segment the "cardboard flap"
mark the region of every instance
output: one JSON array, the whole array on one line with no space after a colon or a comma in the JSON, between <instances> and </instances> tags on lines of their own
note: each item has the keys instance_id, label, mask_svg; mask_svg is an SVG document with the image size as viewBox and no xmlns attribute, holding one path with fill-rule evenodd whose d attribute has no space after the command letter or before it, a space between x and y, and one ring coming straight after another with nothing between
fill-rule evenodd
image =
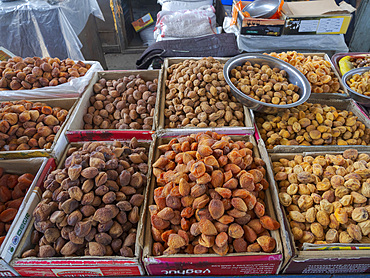
<instances>
[{"instance_id":1,"label":"cardboard flap","mask_svg":"<svg viewBox=\"0 0 370 278\"><path fill-rule=\"evenodd\" d=\"M353 12L353 8L350 4L338 6L334 0L320 0L318 1L307 1L289 2L285 2L283 6L283 12L287 15L302 16L319 15L342 14L349 14Z\"/></svg>"}]
</instances>

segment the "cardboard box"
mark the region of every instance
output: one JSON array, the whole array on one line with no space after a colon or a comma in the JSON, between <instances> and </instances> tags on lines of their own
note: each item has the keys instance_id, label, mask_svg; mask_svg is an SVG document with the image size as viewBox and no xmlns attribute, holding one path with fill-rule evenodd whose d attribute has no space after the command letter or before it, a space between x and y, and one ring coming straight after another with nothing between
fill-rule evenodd
<instances>
[{"instance_id":1,"label":"cardboard box","mask_svg":"<svg viewBox=\"0 0 370 278\"><path fill-rule=\"evenodd\" d=\"M262 252L256 253L234 253L224 256L220 256L216 254L190 255L183 254L156 256L152 256L152 249L153 241L151 231L151 219L148 212L145 228L145 243L143 251L143 262L149 275L155 275L159 276L166 275L206 275L210 276L221 275L239 275L262 274L275 274L279 272L283 259L283 253L279 231L270 231L271 235L276 241L276 248L274 253L266 253ZM270 190L265 190L266 196L266 214L276 219L274 206L270 195ZM148 205L154 204L154 190L156 186L156 180L153 175L148 193ZM153 163L160 155L157 146L168 143L172 138L161 138L157 138L155 147L156 151L153 157ZM256 146L256 143L252 136L232 136L231 139L250 141ZM257 146L253 151L256 156L259 156ZM195 133L188 129L187 134Z\"/></svg>"},{"instance_id":2,"label":"cardboard box","mask_svg":"<svg viewBox=\"0 0 370 278\"><path fill-rule=\"evenodd\" d=\"M7 151L0 151L0 159L28 158L33 157L52 157L58 160L60 159L62 155L64 150L68 143L65 133L66 127L69 120L76 104L78 98L66 98L64 99L52 99L32 100L32 102L41 102L46 104L52 107L60 107L69 111L65 121L64 121L56 135L53 143L50 149L25 150Z\"/></svg>"},{"instance_id":3,"label":"cardboard box","mask_svg":"<svg viewBox=\"0 0 370 278\"><path fill-rule=\"evenodd\" d=\"M14 254L15 249L17 248L24 233L30 222L30 217L33 210L32 205L30 200L34 190L41 185L48 174L51 171L55 168L55 164L54 159L40 158L31 158L27 159L19 159L1 160L0 165L6 173L21 175L25 173L32 173L35 177L27 192L15 218L0 248L0 276L19 276L9 264Z\"/></svg>"},{"instance_id":4,"label":"cardboard box","mask_svg":"<svg viewBox=\"0 0 370 278\"><path fill-rule=\"evenodd\" d=\"M135 30L137 32L141 31L141 30L150 25L154 22L152 17L150 13L147 13L147 14L135 21L131 23Z\"/></svg>"},{"instance_id":5,"label":"cardboard box","mask_svg":"<svg viewBox=\"0 0 370 278\"><path fill-rule=\"evenodd\" d=\"M307 1L285 2L282 11L282 15L285 20L285 26L283 31L283 35L303 35L326 34L344 34L346 33L352 17L351 12L354 12L353 7L348 4L342 7L337 5L334 0L321 0L319 1Z\"/></svg>"},{"instance_id":6,"label":"cardboard box","mask_svg":"<svg viewBox=\"0 0 370 278\"><path fill-rule=\"evenodd\" d=\"M345 99L349 98L348 92L342 81L342 79L332 62L328 54L324 53L304 53L302 54L306 57L311 56L311 57L316 56L322 57L325 61L329 62L332 72L334 72L335 76L338 80L340 84L340 89L345 93L311 93L310 97L314 98L323 99Z\"/></svg>"},{"instance_id":7,"label":"cardboard box","mask_svg":"<svg viewBox=\"0 0 370 278\"><path fill-rule=\"evenodd\" d=\"M159 113L155 120L156 120L156 133L162 136L165 134L168 136L176 136L184 134L188 134L189 130L195 133L199 132L212 131L218 132L223 134L234 135L244 135L248 134L253 135L254 131L252 120L249 116L248 109L245 107L243 107L244 111L244 127L232 127L228 126L222 127L209 127L205 128L191 127L169 128L165 127L165 117L164 112L165 108L166 88L165 84L167 79L167 70L171 65L179 63L185 60L198 60L203 59L198 57L179 57L177 58L166 58L164 62L164 68L162 77L163 79L161 83L162 84L160 93L159 97L159 103L156 104ZM224 64L230 58L214 58Z\"/></svg>"},{"instance_id":8,"label":"cardboard box","mask_svg":"<svg viewBox=\"0 0 370 278\"><path fill-rule=\"evenodd\" d=\"M259 18L245 17L239 10L237 20L237 27L240 31L240 35L260 35L275 36L279 36L282 34L285 23L285 19L271 19ZM243 7L251 3L250 1L242 1ZM236 1L234 0L234 6Z\"/></svg>"},{"instance_id":9,"label":"cardboard box","mask_svg":"<svg viewBox=\"0 0 370 278\"><path fill-rule=\"evenodd\" d=\"M66 135L69 142L90 141L94 140L101 141L112 140L116 139L123 140L131 139L133 137L144 140L150 140L155 130L156 117L162 114L158 111L159 96L162 84L162 70L131 70L127 71L121 70L123 71L112 71L96 72L86 90L78 102L69 122L68 122ZM91 106L90 101L90 97L95 95L93 88L95 83L96 83L102 78L109 80L116 80L125 76L138 75L139 73L145 81L151 81L157 78L158 82L157 96L152 130L115 129L103 129L85 130L84 125L83 116L87 113L87 109Z\"/></svg>"},{"instance_id":10,"label":"cardboard box","mask_svg":"<svg viewBox=\"0 0 370 278\"><path fill-rule=\"evenodd\" d=\"M135 248L135 257L107 256L66 257L41 258L33 257L25 258L21 258L22 253L32 247L31 240L31 234L34 229L33 223L35 218L31 218L31 224L26 231L12 260L11 265L21 276L46 276L50 277L65 276L73 277L80 276L126 276L133 275L137 276L144 275L145 271L141 261L142 247L143 243L143 220L146 214L146 198L140 210L140 219L138 224ZM149 171L147 176L150 177L151 173L151 165L153 149L153 143L149 141L139 141L139 146L148 148L149 153L148 160ZM81 147L83 143L74 143L68 145L57 168L63 168L65 159L67 158L67 152L70 147ZM42 193L41 188L31 197L34 204L32 211L41 200ZM147 185L143 193L145 197L147 194L147 190L150 179L148 177Z\"/></svg>"},{"instance_id":11,"label":"cardboard box","mask_svg":"<svg viewBox=\"0 0 370 278\"><path fill-rule=\"evenodd\" d=\"M286 215L284 207L279 204L275 206L282 208L278 211L283 212L283 215L278 214L279 221L283 227L281 229L285 255L286 259L283 268L283 273L290 274L332 274L349 273L353 274L358 273L370 273L369 257L370 251L370 244L343 244L337 243L321 245L309 244L305 243L304 250L299 250L295 245L294 239ZM298 152L300 153L270 154L271 162L277 161L282 158L293 159L296 154L306 155L314 157L327 154L328 152ZM272 196L276 205L279 201L278 196L279 189L274 180L271 184ZM340 154L340 152L329 152L331 154ZM267 171L272 171L271 164Z\"/></svg>"},{"instance_id":12,"label":"cardboard box","mask_svg":"<svg viewBox=\"0 0 370 278\"><path fill-rule=\"evenodd\" d=\"M6 61L11 58L15 56L14 54L5 48L4 47L0 47L0 61Z\"/></svg>"}]
</instances>

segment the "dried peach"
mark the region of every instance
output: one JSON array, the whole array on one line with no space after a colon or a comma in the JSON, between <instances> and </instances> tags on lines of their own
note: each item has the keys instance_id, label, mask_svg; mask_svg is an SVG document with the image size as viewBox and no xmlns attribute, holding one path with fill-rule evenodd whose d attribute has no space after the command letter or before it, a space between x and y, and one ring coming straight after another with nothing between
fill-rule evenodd
<instances>
[{"instance_id":1,"label":"dried peach","mask_svg":"<svg viewBox=\"0 0 370 278\"><path fill-rule=\"evenodd\" d=\"M234 208L239 210L242 211L246 212L248 209L248 208L244 201L242 200L244 199L238 198L232 198L231 201L231 203Z\"/></svg>"},{"instance_id":2,"label":"dried peach","mask_svg":"<svg viewBox=\"0 0 370 278\"><path fill-rule=\"evenodd\" d=\"M211 221L206 219L202 219L199 223L199 228L202 234L208 235L210 236L214 236L218 234L218 233L214 225Z\"/></svg>"},{"instance_id":3,"label":"dried peach","mask_svg":"<svg viewBox=\"0 0 370 278\"><path fill-rule=\"evenodd\" d=\"M206 168L204 163L200 161L199 161L195 163L194 163L191 168L191 172L194 176L195 178L199 178L203 175L205 174L206 170Z\"/></svg>"},{"instance_id":4,"label":"dried peach","mask_svg":"<svg viewBox=\"0 0 370 278\"><path fill-rule=\"evenodd\" d=\"M253 229L256 233L257 234L259 234L265 231L265 230L262 225L259 219L253 219L246 225Z\"/></svg>"},{"instance_id":5,"label":"dried peach","mask_svg":"<svg viewBox=\"0 0 370 278\"><path fill-rule=\"evenodd\" d=\"M224 176L221 170L216 170L212 172L211 177L211 182L212 186L216 188L217 187L222 187L224 180Z\"/></svg>"},{"instance_id":6,"label":"dried peach","mask_svg":"<svg viewBox=\"0 0 370 278\"><path fill-rule=\"evenodd\" d=\"M244 233L244 237L247 242L251 243L255 242L256 238L257 240L257 235L255 231L250 227L246 225L243 226Z\"/></svg>"},{"instance_id":7,"label":"dried peach","mask_svg":"<svg viewBox=\"0 0 370 278\"><path fill-rule=\"evenodd\" d=\"M261 247L258 243L254 243L250 245L247 247L247 252L259 252L261 251Z\"/></svg>"},{"instance_id":8,"label":"dried peach","mask_svg":"<svg viewBox=\"0 0 370 278\"><path fill-rule=\"evenodd\" d=\"M219 219L220 217L224 215L224 208L223 204L221 200L212 199L209 204L208 209L213 219Z\"/></svg>"},{"instance_id":9,"label":"dried peach","mask_svg":"<svg viewBox=\"0 0 370 278\"><path fill-rule=\"evenodd\" d=\"M227 245L228 241L228 237L229 238L226 232L222 232L218 234L215 239L215 243L218 247L222 247L226 245Z\"/></svg>"},{"instance_id":10,"label":"dried peach","mask_svg":"<svg viewBox=\"0 0 370 278\"><path fill-rule=\"evenodd\" d=\"M280 228L280 224L275 220L273 219L269 216L265 215L260 218L261 225L264 226L262 227L268 230L276 230Z\"/></svg>"},{"instance_id":11,"label":"dried peach","mask_svg":"<svg viewBox=\"0 0 370 278\"><path fill-rule=\"evenodd\" d=\"M168 246L171 248L175 249L180 248L186 245L186 242L184 238L177 234L171 233L168 238Z\"/></svg>"},{"instance_id":12,"label":"dried peach","mask_svg":"<svg viewBox=\"0 0 370 278\"><path fill-rule=\"evenodd\" d=\"M269 236L262 236L257 238L257 242L261 247L264 252L268 252L268 253L272 252L275 248L276 247L276 243L275 239Z\"/></svg>"},{"instance_id":13,"label":"dried peach","mask_svg":"<svg viewBox=\"0 0 370 278\"><path fill-rule=\"evenodd\" d=\"M244 173L244 174L240 176L240 183L241 187L249 191L253 191L255 189L254 180L254 176L250 173Z\"/></svg>"}]
</instances>

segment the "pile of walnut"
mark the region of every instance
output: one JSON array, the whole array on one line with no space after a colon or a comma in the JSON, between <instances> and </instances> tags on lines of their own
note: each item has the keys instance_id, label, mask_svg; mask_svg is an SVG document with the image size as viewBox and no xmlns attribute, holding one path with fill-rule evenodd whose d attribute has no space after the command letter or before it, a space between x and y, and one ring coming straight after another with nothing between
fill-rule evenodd
<instances>
[{"instance_id":1,"label":"pile of walnut","mask_svg":"<svg viewBox=\"0 0 370 278\"><path fill-rule=\"evenodd\" d=\"M265 143L267 148L271 150L274 146L281 145L303 145L307 146L314 145L369 145L370 141L370 131L352 112L344 110L338 110L334 107L320 104L305 103L294 108L287 109L275 115L256 114L256 123L261 136Z\"/></svg>"},{"instance_id":2,"label":"pile of walnut","mask_svg":"<svg viewBox=\"0 0 370 278\"><path fill-rule=\"evenodd\" d=\"M130 75L131 76L121 78L117 80L107 80L103 78L98 81L93 87L95 95L90 98L90 106L83 118L85 124L83 129L140 129L151 130L153 125L153 121L157 92L158 78L151 81L145 81L140 76Z\"/></svg>"},{"instance_id":3,"label":"pile of walnut","mask_svg":"<svg viewBox=\"0 0 370 278\"><path fill-rule=\"evenodd\" d=\"M44 103L21 100L22 101L5 102L0 103L0 150L3 151L26 150L41 149L39 148L49 149L53 144L55 137L68 114L68 111L59 107L51 107Z\"/></svg>"},{"instance_id":4,"label":"pile of walnut","mask_svg":"<svg viewBox=\"0 0 370 278\"><path fill-rule=\"evenodd\" d=\"M154 197L155 205L149 206L151 216L152 234L154 241L152 255L168 255L180 253L193 254L215 253L221 255L229 253L254 252L273 252L276 246L275 239L270 236L269 230L279 229L280 224L265 214L265 191L269 185L265 178L266 171L263 160L254 156L252 150L253 146L252 142L234 141L227 136L208 132L173 139L167 144L159 146L159 150L163 153L153 165L153 173L156 178L157 187L154 191Z\"/></svg>"},{"instance_id":5,"label":"pile of walnut","mask_svg":"<svg viewBox=\"0 0 370 278\"><path fill-rule=\"evenodd\" d=\"M202 127L244 126L244 118L243 107L231 94L230 89L225 80L223 74L223 64L211 57L198 60L186 60L180 63L172 65L167 69L168 76L166 81L165 110L165 127L169 128L184 127Z\"/></svg>"},{"instance_id":6,"label":"pile of walnut","mask_svg":"<svg viewBox=\"0 0 370 278\"><path fill-rule=\"evenodd\" d=\"M330 61L327 61L322 57L314 55L315 56L306 56L302 53L298 53L295 51L289 51L287 52L277 53L273 52L267 55L278 58L292 65L297 68L300 72L304 74L310 83L312 93L345 93L341 88L339 80L332 69Z\"/></svg>"},{"instance_id":7,"label":"pile of walnut","mask_svg":"<svg viewBox=\"0 0 370 278\"><path fill-rule=\"evenodd\" d=\"M65 162L65 168L54 171L50 174L44 184L46 190L42 197L42 201L38 204L33 213L35 229L32 234L31 241L35 248L24 252L22 257L36 256L41 257L68 256L107 256L118 255L126 257L133 257L135 253L137 226L140 217L139 210L144 201L144 189L147 180L146 175L148 171L148 149L140 146L135 138L128 144L121 145L118 141L113 143L114 147L102 142L93 142L85 143L80 149L72 148L68 151L70 155Z\"/></svg>"},{"instance_id":8,"label":"pile of walnut","mask_svg":"<svg viewBox=\"0 0 370 278\"><path fill-rule=\"evenodd\" d=\"M326 244L333 243L370 243L370 222L369 218L370 208L370 156L364 153L358 154L356 149L348 149L341 155L320 155L315 157L309 156L295 155L294 160L282 159L277 162L273 162L273 168L280 191L279 195L280 203L285 206L288 218L294 238L299 246L304 243Z\"/></svg>"},{"instance_id":9,"label":"pile of walnut","mask_svg":"<svg viewBox=\"0 0 370 278\"><path fill-rule=\"evenodd\" d=\"M20 206L21 205L29 187L32 184L34 177L31 173L26 173L20 176L13 174L8 174L4 173L4 169L0 167L0 245L1 245L17 213Z\"/></svg>"},{"instance_id":10,"label":"pile of walnut","mask_svg":"<svg viewBox=\"0 0 370 278\"><path fill-rule=\"evenodd\" d=\"M0 61L0 90L24 90L33 89L50 86L54 86L68 82L75 78L77 78L85 75L88 70L91 66L80 61L76 63L72 60L68 58L62 61L58 58L52 58L48 57L44 58L34 57L33 58L29 57L23 59L20 57L14 57L6 61Z\"/></svg>"}]
</instances>

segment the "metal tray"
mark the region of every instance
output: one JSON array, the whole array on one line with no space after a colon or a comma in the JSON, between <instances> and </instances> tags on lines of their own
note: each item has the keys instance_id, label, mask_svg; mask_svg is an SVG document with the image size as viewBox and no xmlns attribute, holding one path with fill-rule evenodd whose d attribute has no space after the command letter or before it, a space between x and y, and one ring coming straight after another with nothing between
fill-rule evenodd
<instances>
[{"instance_id":1,"label":"metal tray","mask_svg":"<svg viewBox=\"0 0 370 278\"><path fill-rule=\"evenodd\" d=\"M343 75L342 80L346 87L351 98L357 102L358 104L363 106L367 108L370 108L370 96L368 96L361 94L350 88L350 87L347 83L348 80L352 78L353 75L357 74L362 75L366 72L370 72L370 67L359 67L361 68L356 68L349 71Z\"/></svg>"},{"instance_id":2,"label":"metal tray","mask_svg":"<svg viewBox=\"0 0 370 278\"><path fill-rule=\"evenodd\" d=\"M357 56L370 56L370 53L366 52L350 52L346 53L337 53L332 56L331 61L339 75L340 76L342 76L339 66L339 60L346 56L352 56L350 57Z\"/></svg>"},{"instance_id":3,"label":"metal tray","mask_svg":"<svg viewBox=\"0 0 370 278\"><path fill-rule=\"evenodd\" d=\"M311 94L311 89L310 84L307 79L298 69L286 62L277 58L271 56L259 54L242 54L230 59L225 65L223 72L226 81L230 87L233 95L247 108L263 113L274 114L285 109L295 107L305 102ZM270 103L264 103L253 98L241 92L230 80L230 74L231 70L238 66L242 66L247 61L253 64L257 63L261 65L269 65L272 69L276 67L287 72L289 82L299 87L299 92L300 97L298 101L290 104L281 105L277 105Z\"/></svg>"}]
</instances>

